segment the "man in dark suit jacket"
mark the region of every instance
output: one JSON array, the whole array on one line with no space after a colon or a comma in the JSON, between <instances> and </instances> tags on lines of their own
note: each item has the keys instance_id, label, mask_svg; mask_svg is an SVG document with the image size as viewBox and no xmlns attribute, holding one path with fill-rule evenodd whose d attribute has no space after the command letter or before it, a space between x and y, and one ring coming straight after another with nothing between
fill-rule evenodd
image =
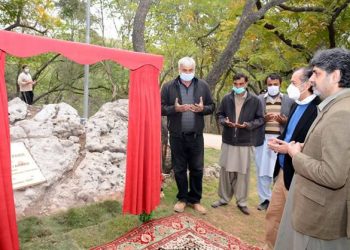
<instances>
[{"instance_id":1,"label":"man in dark suit jacket","mask_svg":"<svg viewBox=\"0 0 350 250\"><path fill-rule=\"evenodd\" d=\"M274 138L269 141L269 148L278 153L275 170L279 171L278 177L272 193L271 201L266 214L266 225L265 244L264 249L273 249L279 225L282 215L289 187L294 173L294 169L291 158L287 153L288 142L292 141L303 142L310 127L317 115L317 106L320 102L320 98L313 94L311 83L308 78L313 74L311 70L307 68L302 68L295 71L292 76L290 85L287 90L289 96L297 102L292 106L290 115L283 134L276 139Z\"/></svg>"}]
</instances>

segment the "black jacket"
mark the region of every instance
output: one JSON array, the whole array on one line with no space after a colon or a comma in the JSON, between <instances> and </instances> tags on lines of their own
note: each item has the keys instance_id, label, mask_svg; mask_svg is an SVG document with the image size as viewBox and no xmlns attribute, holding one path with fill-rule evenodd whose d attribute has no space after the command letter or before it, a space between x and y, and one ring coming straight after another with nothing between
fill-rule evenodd
<instances>
[{"instance_id":1,"label":"black jacket","mask_svg":"<svg viewBox=\"0 0 350 250\"><path fill-rule=\"evenodd\" d=\"M182 112L175 112L175 99L178 98L179 104L182 104L180 89L180 80L178 76L177 78L163 85L161 92L161 112L162 116L167 116L167 125L168 129L171 134L176 134L180 135L182 131ZM195 103L200 103L200 97L202 97L204 106L203 112L195 113L195 133L199 134L203 134L204 124L204 115L208 115L214 112L215 108L208 85L205 81L197 78L192 79L192 84L194 84L194 99Z\"/></svg>"},{"instance_id":2,"label":"black jacket","mask_svg":"<svg viewBox=\"0 0 350 250\"><path fill-rule=\"evenodd\" d=\"M222 142L228 144L235 146L253 146L255 141L254 137L255 135L254 131L259 127L264 124L264 119L262 106L257 96L251 94L247 91L247 96L244 102L238 119L238 123L243 124L244 122L248 123L248 127L243 129L237 128L231 128L225 125L225 120L227 116L231 122L236 122L235 106L234 95L233 91L230 93L225 95L219 107L216 116L222 126L223 124Z\"/></svg>"},{"instance_id":3,"label":"black jacket","mask_svg":"<svg viewBox=\"0 0 350 250\"><path fill-rule=\"evenodd\" d=\"M318 113L317 106L321 101L319 97L316 97L309 105L299 120L291 138L291 141L295 141L298 142L303 143L310 127L313 122L317 116ZM292 162L292 158L286 153L284 161L283 173L284 183L287 190L289 190L290 185L294 174L294 168ZM290 120L296 109L297 105L295 102L292 107L288 120L285 127L286 128L281 136L278 137L279 139L284 140ZM279 154L278 154L275 167L274 174L275 178L278 174L279 170L281 166L280 166L278 158Z\"/></svg>"}]
</instances>

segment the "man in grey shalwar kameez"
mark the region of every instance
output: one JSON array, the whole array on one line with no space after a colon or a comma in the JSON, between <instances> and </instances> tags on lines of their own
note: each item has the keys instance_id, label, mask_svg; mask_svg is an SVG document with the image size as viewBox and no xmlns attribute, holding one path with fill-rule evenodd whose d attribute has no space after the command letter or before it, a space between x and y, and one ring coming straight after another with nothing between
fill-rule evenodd
<instances>
[{"instance_id":1,"label":"man in grey shalwar kameez","mask_svg":"<svg viewBox=\"0 0 350 250\"><path fill-rule=\"evenodd\" d=\"M247 205L250 162L251 154L253 150L252 146L254 145L253 135L253 131L264 124L264 120L262 106L258 98L247 91L248 79L244 74L238 74L234 76L233 91L224 97L217 112L217 118L223 127L221 156L219 164L221 165L218 193L220 199L211 205L215 208L227 204L235 194L238 209L245 214L249 215L249 211Z\"/></svg>"}]
</instances>

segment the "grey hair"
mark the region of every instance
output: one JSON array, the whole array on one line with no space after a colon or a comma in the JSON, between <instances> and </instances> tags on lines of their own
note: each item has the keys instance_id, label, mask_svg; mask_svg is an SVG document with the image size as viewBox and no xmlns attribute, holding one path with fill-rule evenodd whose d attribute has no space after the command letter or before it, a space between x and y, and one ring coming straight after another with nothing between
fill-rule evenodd
<instances>
[{"instance_id":1,"label":"grey hair","mask_svg":"<svg viewBox=\"0 0 350 250\"><path fill-rule=\"evenodd\" d=\"M339 87L350 88L350 54L349 50L341 48L335 48L331 49L327 49L318 51L310 61L310 65L313 67L315 66L324 70L328 73L332 73L336 70L340 70L340 76Z\"/></svg>"},{"instance_id":2,"label":"grey hair","mask_svg":"<svg viewBox=\"0 0 350 250\"><path fill-rule=\"evenodd\" d=\"M194 59L191 57L186 56L186 57L181 58L178 62L178 67L179 69L181 65L187 67L191 67L192 65L194 69L195 68L196 64Z\"/></svg>"}]
</instances>

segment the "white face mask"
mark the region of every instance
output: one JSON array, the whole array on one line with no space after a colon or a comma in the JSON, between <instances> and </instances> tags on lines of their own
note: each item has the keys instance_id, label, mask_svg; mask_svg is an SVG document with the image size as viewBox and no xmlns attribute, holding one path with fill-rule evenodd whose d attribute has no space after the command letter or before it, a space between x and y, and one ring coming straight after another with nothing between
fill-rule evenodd
<instances>
[{"instance_id":1,"label":"white face mask","mask_svg":"<svg viewBox=\"0 0 350 250\"><path fill-rule=\"evenodd\" d=\"M288 96L292 99L297 100L300 98L300 94L301 94L299 89L293 84L290 84L287 89Z\"/></svg>"},{"instance_id":2,"label":"white face mask","mask_svg":"<svg viewBox=\"0 0 350 250\"><path fill-rule=\"evenodd\" d=\"M267 90L269 95L271 96L275 96L279 94L280 91L280 87L278 86L268 86Z\"/></svg>"},{"instance_id":3,"label":"white face mask","mask_svg":"<svg viewBox=\"0 0 350 250\"><path fill-rule=\"evenodd\" d=\"M188 81L186 82L192 81L192 80L194 77L194 73L188 73L190 74L184 73L181 72L180 75L180 79L184 81Z\"/></svg>"},{"instance_id":4,"label":"white face mask","mask_svg":"<svg viewBox=\"0 0 350 250\"><path fill-rule=\"evenodd\" d=\"M25 68L24 71L25 73L29 73L29 68Z\"/></svg>"}]
</instances>

